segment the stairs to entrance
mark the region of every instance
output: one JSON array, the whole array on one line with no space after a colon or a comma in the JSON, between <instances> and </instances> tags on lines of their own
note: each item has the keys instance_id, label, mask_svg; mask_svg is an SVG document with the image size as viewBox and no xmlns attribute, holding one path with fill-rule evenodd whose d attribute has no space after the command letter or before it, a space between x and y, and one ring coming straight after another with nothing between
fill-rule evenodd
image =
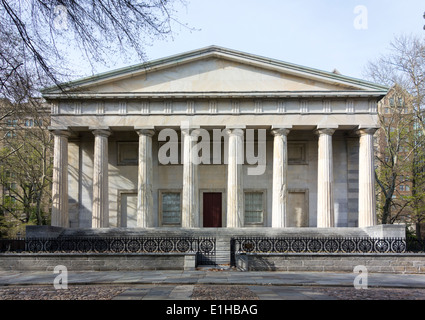
<instances>
[{"instance_id":1,"label":"stairs to entrance","mask_svg":"<svg viewBox=\"0 0 425 320\"><path fill-rule=\"evenodd\" d=\"M216 265L224 267L230 267L230 237L220 236L216 238Z\"/></svg>"}]
</instances>

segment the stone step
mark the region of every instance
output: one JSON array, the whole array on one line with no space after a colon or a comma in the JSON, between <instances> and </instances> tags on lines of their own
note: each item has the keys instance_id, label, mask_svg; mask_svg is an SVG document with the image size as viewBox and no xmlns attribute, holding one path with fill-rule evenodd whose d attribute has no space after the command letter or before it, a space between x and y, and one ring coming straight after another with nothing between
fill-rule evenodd
<instances>
[{"instance_id":1,"label":"stone step","mask_svg":"<svg viewBox=\"0 0 425 320\"><path fill-rule=\"evenodd\" d=\"M324 237L368 237L368 233L364 230L360 228L285 228L280 229L268 228L242 228L238 229L224 228L198 228L194 229L174 228L152 228L140 229L136 228L132 229L122 228L103 228L99 229L83 228L69 228L63 230L60 234L61 237L83 237L87 236L110 237L154 236L161 237L161 236L176 237L223 237L227 239L234 237Z\"/></svg>"}]
</instances>

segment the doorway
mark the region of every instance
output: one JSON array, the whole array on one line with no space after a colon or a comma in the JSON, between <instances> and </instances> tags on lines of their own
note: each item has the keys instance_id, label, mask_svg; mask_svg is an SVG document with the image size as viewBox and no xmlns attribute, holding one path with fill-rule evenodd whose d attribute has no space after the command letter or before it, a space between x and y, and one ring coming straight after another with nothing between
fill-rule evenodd
<instances>
[{"instance_id":1,"label":"doorway","mask_svg":"<svg viewBox=\"0 0 425 320\"><path fill-rule=\"evenodd\" d=\"M222 227L222 192L203 192L203 227L208 228L217 228Z\"/></svg>"},{"instance_id":2,"label":"doorway","mask_svg":"<svg viewBox=\"0 0 425 320\"><path fill-rule=\"evenodd\" d=\"M301 189L293 189L288 191L288 207L287 218L286 222L288 227L309 227L308 201L308 191Z\"/></svg>"},{"instance_id":3,"label":"doorway","mask_svg":"<svg viewBox=\"0 0 425 320\"><path fill-rule=\"evenodd\" d=\"M137 227L137 193L127 192L120 192L120 212L121 210L120 220L118 223L118 227L135 228Z\"/></svg>"}]
</instances>

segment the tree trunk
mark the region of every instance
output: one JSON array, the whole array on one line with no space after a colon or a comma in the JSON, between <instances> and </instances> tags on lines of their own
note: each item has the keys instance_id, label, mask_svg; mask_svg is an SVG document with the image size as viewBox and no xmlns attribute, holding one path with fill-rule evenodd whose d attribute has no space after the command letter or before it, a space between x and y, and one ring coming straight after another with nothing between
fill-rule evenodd
<instances>
[{"instance_id":1,"label":"tree trunk","mask_svg":"<svg viewBox=\"0 0 425 320\"><path fill-rule=\"evenodd\" d=\"M422 240L421 231L421 224L420 222L416 222L415 226L416 228L416 236L418 240Z\"/></svg>"},{"instance_id":2,"label":"tree trunk","mask_svg":"<svg viewBox=\"0 0 425 320\"><path fill-rule=\"evenodd\" d=\"M382 220L382 224L388 224L389 219L391 215L391 209L392 199L387 197L386 199L385 197L385 201L383 209Z\"/></svg>"}]
</instances>

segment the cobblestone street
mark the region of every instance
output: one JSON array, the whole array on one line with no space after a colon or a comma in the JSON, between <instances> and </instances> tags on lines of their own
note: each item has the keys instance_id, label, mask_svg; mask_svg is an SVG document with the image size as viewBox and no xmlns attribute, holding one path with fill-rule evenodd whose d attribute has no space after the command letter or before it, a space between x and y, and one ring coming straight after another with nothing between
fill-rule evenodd
<instances>
[{"instance_id":1,"label":"cobblestone street","mask_svg":"<svg viewBox=\"0 0 425 320\"><path fill-rule=\"evenodd\" d=\"M26 272L0 271L0 300L193 300L240 300L397 300L425 300L425 275L417 274L369 273L367 280L367 289L354 289L355 273L309 272L243 272L228 270L204 270L181 271L173 270L87 272L68 272L66 278L68 289L55 290L54 281L58 275L50 271Z\"/></svg>"},{"instance_id":2,"label":"cobblestone street","mask_svg":"<svg viewBox=\"0 0 425 320\"><path fill-rule=\"evenodd\" d=\"M354 288L342 287L277 286L239 285L163 285L146 284L142 285L69 285L67 289L56 290L52 285L22 286L10 286L0 287L0 300L165 300L169 299L174 300L425 300L425 289L375 288L371 288L358 290Z\"/></svg>"}]
</instances>

